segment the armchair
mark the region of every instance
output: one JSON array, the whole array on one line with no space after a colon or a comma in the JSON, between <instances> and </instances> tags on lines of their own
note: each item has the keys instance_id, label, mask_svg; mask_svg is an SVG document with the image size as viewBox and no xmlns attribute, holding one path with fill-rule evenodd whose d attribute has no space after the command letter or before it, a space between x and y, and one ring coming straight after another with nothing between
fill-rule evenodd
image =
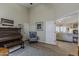
<instances>
[{"instance_id":1,"label":"armchair","mask_svg":"<svg viewBox=\"0 0 79 59\"><path fill-rule=\"evenodd\" d=\"M30 43L34 42L38 42L38 39L37 32L29 32L29 41Z\"/></svg>"}]
</instances>

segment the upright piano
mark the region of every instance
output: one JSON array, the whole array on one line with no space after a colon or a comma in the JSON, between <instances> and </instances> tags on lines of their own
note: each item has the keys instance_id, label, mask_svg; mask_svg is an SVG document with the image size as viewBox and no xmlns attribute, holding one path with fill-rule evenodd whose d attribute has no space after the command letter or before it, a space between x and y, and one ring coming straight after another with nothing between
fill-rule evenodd
<instances>
[{"instance_id":1,"label":"upright piano","mask_svg":"<svg viewBox=\"0 0 79 59\"><path fill-rule=\"evenodd\" d=\"M24 49L24 43L22 39L21 30L21 28L12 28L0 27L0 47L10 48L15 46L20 45L22 49L23 47Z\"/></svg>"}]
</instances>

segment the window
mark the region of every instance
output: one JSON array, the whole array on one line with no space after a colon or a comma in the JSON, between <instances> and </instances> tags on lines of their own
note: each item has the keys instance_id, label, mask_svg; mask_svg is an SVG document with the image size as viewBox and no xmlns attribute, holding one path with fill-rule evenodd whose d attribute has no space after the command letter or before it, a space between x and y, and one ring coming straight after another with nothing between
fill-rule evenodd
<instances>
[{"instance_id":1,"label":"window","mask_svg":"<svg viewBox=\"0 0 79 59\"><path fill-rule=\"evenodd\" d=\"M66 32L66 27L64 26L61 27L61 32Z\"/></svg>"},{"instance_id":2,"label":"window","mask_svg":"<svg viewBox=\"0 0 79 59\"><path fill-rule=\"evenodd\" d=\"M56 32L66 32L66 27L64 26L56 26Z\"/></svg>"},{"instance_id":3,"label":"window","mask_svg":"<svg viewBox=\"0 0 79 59\"><path fill-rule=\"evenodd\" d=\"M60 32L60 27L58 26L56 26L56 32Z\"/></svg>"}]
</instances>

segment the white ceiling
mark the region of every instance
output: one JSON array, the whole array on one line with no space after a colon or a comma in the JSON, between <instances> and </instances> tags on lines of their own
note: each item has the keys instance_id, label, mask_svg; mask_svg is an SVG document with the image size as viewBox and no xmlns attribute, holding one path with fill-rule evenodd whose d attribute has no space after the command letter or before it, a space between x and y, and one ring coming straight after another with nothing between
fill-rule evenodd
<instances>
[{"instance_id":1,"label":"white ceiling","mask_svg":"<svg viewBox=\"0 0 79 59\"><path fill-rule=\"evenodd\" d=\"M56 21L56 24L59 25L66 25L74 23L78 23L78 16L76 15L71 15L73 16L69 16L63 19L60 19Z\"/></svg>"}]
</instances>

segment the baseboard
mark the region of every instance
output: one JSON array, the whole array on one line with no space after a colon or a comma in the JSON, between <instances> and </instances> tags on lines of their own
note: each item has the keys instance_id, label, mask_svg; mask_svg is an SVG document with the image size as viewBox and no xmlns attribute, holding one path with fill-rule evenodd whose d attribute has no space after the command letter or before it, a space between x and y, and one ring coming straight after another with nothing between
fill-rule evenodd
<instances>
[{"instance_id":1,"label":"baseboard","mask_svg":"<svg viewBox=\"0 0 79 59\"><path fill-rule=\"evenodd\" d=\"M63 40L58 40L56 41L61 41L70 43L74 43L74 42Z\"/></svg>"},{"instance_id":2,"label":"baseboard","mask_svg":"<svg viewBox=\"0 0 79 59\"><path fill-rule=\"evenodd\" d=\"M41 43L49 45L58 46L55 44L49 44L45 42L38 42Z\"/></svg>"}]
</instances>

